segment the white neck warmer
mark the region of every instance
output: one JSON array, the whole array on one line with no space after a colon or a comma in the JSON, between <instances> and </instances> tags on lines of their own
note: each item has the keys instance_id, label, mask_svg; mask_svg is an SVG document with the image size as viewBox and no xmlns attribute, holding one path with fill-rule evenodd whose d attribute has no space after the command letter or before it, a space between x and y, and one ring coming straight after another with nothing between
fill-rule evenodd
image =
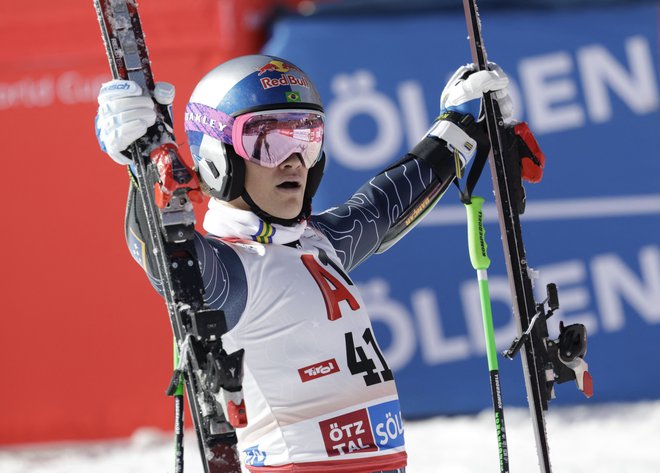
<instances>
[{"instance_id":1,"label":"white neck warmer","mask_svg":"<svg viewBox=\"0 0 660 473\"><path fill-rule=\"evenodd\" d=\"M287 244L298 240L307 226L306 220L293 226L284 226L265 222L250 211L240 210L222 201L213 198L209 200L208 209L203 222L203 228L208 232L219 237L229 237L245 239L263 243Z\"/></svg>"}]
</instances>

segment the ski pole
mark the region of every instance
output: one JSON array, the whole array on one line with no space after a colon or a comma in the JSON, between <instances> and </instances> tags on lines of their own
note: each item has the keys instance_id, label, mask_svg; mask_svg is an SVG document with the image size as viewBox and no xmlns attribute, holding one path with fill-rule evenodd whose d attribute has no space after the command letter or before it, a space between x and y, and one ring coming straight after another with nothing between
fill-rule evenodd
<instances>
[{"instance_id":1,"label":"ski pole","mask_svg":"<svg viewBox=\"0 0 660 473\"><path fill-rule=\"evenodd\" d=\"M485 238L485 230L483 224L483 213L482 209L484 201L482 197L471 196L471 203L465 203L467 214L468 240L469 253L472 266L476 270L478 279L488 364L489 369L491 390L495 419L499 452L500 473L509 473L509 465L507 441L504 418L504 413L500 385L499 373L489 292L487 270L490 265Z\"/></svg>"},{"instance_id":2,"label":"ski pole","mask_svg":"<svg viewBox=\"0 0 660 473\"><path fill-rule=\"evenodd\" d=\"M184 390L183 376L179 374L178 384L173 394L175 403L175 464L174 473L183 473L184 469ZM175 372L179 372L179 352L175 339L173 352Z\"/></svg>"}]
</instances>

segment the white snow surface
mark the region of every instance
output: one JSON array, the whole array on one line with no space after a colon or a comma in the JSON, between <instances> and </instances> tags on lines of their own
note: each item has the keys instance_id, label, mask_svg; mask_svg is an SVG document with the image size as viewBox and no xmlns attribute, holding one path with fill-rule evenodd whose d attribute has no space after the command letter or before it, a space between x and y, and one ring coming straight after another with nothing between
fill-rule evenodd
<instances>
[{"instance_id":1,"label":"white snow surface","mask_svg":"<svg viewBox=\"0 0 660 473\"><path fill-rule=\"evenodd\" d=\"M551 407L546 419L552 465L554 473L660 473L660 400L627 404L598 404L576 407ZM112 441L65 443L17 446L0 448L0 473L137 473L154 472L163 473L173 471L173 439L170 433L141 428L130 438ZM409 460L408 473L476 473L499 472L495 431L492 411L487 410L472 416L438 417L421 421L407 421L405 434ZM521 408L507 408L505 414L511 472L534 473L539 471L533 435L528 410ZM202 473L194 432L186 431L185 469L186 473Z\"/></svg>"}]
</instances>

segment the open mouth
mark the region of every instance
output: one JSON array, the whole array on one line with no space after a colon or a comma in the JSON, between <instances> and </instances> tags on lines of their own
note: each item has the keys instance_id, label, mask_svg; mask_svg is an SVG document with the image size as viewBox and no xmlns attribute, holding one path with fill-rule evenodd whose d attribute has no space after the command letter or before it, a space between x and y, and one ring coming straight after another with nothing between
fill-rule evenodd
<instances>
[{"instance_id":1,"label":"open mouth","mask_svg":"<svg viewBox=\"0 0 660 473\"><path fill-rule=\"evenodd\" d=\"M277 187L281 189L296 189L301 187L300 183L295 181L286 181L276 186Z\"/></svg>"}]
</instances>

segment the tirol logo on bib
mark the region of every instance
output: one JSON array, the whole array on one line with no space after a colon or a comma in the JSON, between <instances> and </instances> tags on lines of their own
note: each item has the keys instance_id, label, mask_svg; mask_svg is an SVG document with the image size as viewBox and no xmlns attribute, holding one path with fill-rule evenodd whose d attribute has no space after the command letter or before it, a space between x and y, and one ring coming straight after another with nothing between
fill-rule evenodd
<instances>
[{"instance_id":1,"label":"tirol logo on bib","mask_svg":"<svg viewBox=\"0 0 660 473\"><path fill-rule=\"evenodd\" d=\"M336 360L333 358L328 360L311 365L298 369L299 374L302 382L306 382L332 374L340 371Z\"/></svg>"},{"instance_id":2,"label":"tirol logo on bib","mask_svg":"<svg viewBox=\"0 0 660 473\"><path fill-rule=\"evenodd\" d=\"M322 421L319 424L328 456L334 456L373 451L393 449L404 445L404 433L399 403L395 400L348 413Z\"/></svg>"}]
</instances>

